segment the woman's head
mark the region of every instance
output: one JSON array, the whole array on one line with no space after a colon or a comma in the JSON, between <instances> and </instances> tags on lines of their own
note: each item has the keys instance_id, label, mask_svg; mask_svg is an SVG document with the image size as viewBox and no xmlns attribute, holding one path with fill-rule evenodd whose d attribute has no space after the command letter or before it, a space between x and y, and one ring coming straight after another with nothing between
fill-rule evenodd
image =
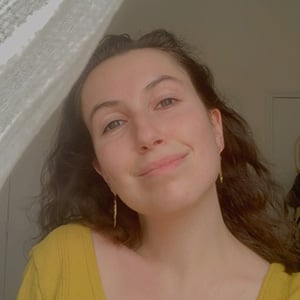
<instances>
[{"instance_id":1,"label":"woman's head","mask_svg":"<svg viewBox=\"0 0 300 300\"><path fill-rule=\"evenodd\" d=\"M136 246L142 237L137 211L144 214L155 212L159 208L153 199L159 194L168 193L173 196L178 195L178 206L169 209L180 209L180 190L184 194L203 193L208 189L213 193L216 180L219 200L224 220L227 226L236 237L265 258L271 260L269 248L278 248L276 259L280 262L280 253L285 251L276 236L277 224L268 214L272 206L271 195L276 187L259 155L247 124L238 114L224 103L217 93L209 69L195 59L186 46L173 35L163 30L155 30L134 41L127 35L106 36L99 44L83 72L66 99L56 144L48 162L42 196L44 200L41 216L42 227L46 232L61 224L77 220L87 223L116 240L131 246ZM124 202L119 201L118 226L113 229L113 193L117 193ZM156 175L167 181L172 175L178 185L170 183L154 190ZM217 180L218 172L222 169L224 180L223 185ZM185 182L180 175L185 173L191 176ZM192 161L195 165L194 171L190 167Z\"/></svg>"},{"instance_id":2,"label":"woman's head","mask_svg":"<svg viewBox=\"0 0 300 300\"><path fill-rule=\"evenodd\" d=\"M112 64L112 61L116 61L115 66L106 68L111 70L115 74L119 74L120 67L117 63L124 57L123 61L128 62L128 57L136 60L139 53L144 53L144 57L137 63L144 74L150 64L148 60L149 54L156 53L161 56L159 60L172 62L174 67L184 73L186 77L189 77L190 82L193 86L191 90L195 91L208 111L215 114L216 108L221 114L225 113L225 134L228 126L234 126L232 120L227 120L227 115L235 121L239 121L244 122L234 112L226 107L217 95L213 85L213 80L210 72L206 66L197 62L189 53L188 48L171 34L163 30L158 30L142 36L139 40L132 40L128 35L112 36L108 36L102 40L95 51L77 84L75 84L77 99L77 103L80 108L78 111L82 114L82 89L85 84L87 79L91 77L91 73L95 74L95 69L103 69L105 65ZM98 87L94 93L99 93L101 82L102 86L109 87L102 81L107 77L105 75L94 76L94 86ZM120 91L119 83L114 83L113 90ZM234 152L229 148L231 152L230 158L234 160ZM90 96L95 100L100 101L100 94L98 100L94 96ZM109 156L105 155L105 161L107 162ZM247 132L240 133L242 137ZM86 119L85 124L89 127ZM219 154L222 150L223 149L219 149ZM167 75L162 72L161 75ZM131 81L136 83L136 80Z\"/></svg>"},{"instance_id":3,"label":"woman's head","mask_svg":"<svg viewBox=\"0 0 300 300\"><path fill-rule=\"evenodd\" d=\"M215 187L215 182L220 171L220 154L223 149L222 129L220 112L216 109L207 110L190 80L189 76L173 57L160 50L147 48L130 51L106 60L99 65L90 73L85 82L81 94L82 116L91 136L96 157L94 164L96 170L103 178L113 192L133 210L145 216L150 215L161 216L165 219L168 213L180 210L187 206L195 205L194 201L210 193L217 199Z\"/></svg>"}]
</instances>

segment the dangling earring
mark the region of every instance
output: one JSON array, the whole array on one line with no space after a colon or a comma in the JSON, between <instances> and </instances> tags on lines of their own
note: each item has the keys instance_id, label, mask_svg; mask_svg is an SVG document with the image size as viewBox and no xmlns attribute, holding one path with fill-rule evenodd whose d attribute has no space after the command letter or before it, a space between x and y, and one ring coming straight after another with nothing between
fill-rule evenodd
<instances>
[{"instance_id":1,"label":"dangling earring","mask_svg":"<svg viewBox=\"0 0 300 300\"><path fill-rule=\"evenodd\" d=\"M223 179L222 170L221 168L219 174L219 178L221 185L223 183Z\"/></svg>"},{"instance_id":2,"label":"dangling earring","mask_svg":"<svg viewBox=\"0 0 300 300\"><path fill-rule=\"evenodd\" d=\"M113 211L113 227L116 228L117 222L117 194L114 194L114 198Z\"/></svg>"},{"instance_id":3,"label":"dangling earring","mask_svg":"<svg viewBox=\"0 0 300 300\"><path fill-rule=\"evenodd\" d=\"M221 184L223 183L223 179L222 168L222 163L221 165L222 160L222 156L220 154L220 167L219 176L219 180Z\"/></svg>"}]
</instances>

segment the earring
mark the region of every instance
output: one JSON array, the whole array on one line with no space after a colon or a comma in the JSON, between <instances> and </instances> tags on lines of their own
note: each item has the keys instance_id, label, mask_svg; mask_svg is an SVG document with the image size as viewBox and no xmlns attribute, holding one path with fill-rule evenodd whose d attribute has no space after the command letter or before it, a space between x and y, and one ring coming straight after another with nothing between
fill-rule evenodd
<instances>
[{"instance_id":1,"label":"earring","mask_svg":"<svg viewBox=\"0 0 300 300\"><path fill-rule=\"evenodd\" d=\"M219 178L221 185L223 183L223 179L222 170L221 168L219 174Z\"/></svg>"},{"instance_id":2,"label":"earring","mask_svg":"<svg viewBox=\"0 0 300 300\"><path fill-rule=\"evenodd\" d=\"M222 166L221 161L222 163L222 157L220 153L220 167L219 176L219 180L222 185L223 181L223 177L222 170Z\"/></svg>"},{"instance_id":3,"label":"earring","mask_svg":"<svg viewBox=\"0 0 300 300\"><path fill-rule=\"evenodd\" d=\"M113 213L113 227L116 228L117 222L117 194L114 194L114 198Z\"/></svg>"}]
</instances>

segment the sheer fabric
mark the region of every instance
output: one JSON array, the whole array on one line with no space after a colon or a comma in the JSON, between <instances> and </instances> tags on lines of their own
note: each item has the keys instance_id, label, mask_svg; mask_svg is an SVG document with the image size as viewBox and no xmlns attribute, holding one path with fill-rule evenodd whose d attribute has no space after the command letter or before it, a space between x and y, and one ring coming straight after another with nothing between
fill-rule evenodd
<instances>
[{"instance_id":1,"label":"sheer fabric","mask_svg":"<svg viewBox=\"0 0 300 300\"><path fill-rule=\"evenodd\" d=\"M86 63L89 57L123 0L0 0L0 164L0 188L23 152L51 115L59 106Z\"/></svg>"}]
</instances>

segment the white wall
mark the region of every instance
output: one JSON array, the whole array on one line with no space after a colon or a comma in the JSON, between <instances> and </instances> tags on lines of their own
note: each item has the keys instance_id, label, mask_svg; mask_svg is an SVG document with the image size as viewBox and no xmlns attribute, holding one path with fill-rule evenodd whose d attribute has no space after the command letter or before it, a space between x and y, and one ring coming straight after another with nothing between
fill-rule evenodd
<instances>
[{"instance_id":1,"label":"white wall","mask_svg":"<svg viewBox=\"0 0 300 300\"><path fill-rule=\"evenodd\" d=\"M181 1L165 0L127 0L123 5L110 26L108 32L119 33L123 32L138 33L161 27L174 31L199 48L199 54L212 69L215 75L217 86L239 112L249 121L261 148L267 157L271 157L272 153L271 130L271 99L273 95L300 95L300 29L299 20L300 2L291 0L285 1L273 0L266 1L256 0L248 1L228 0L224 1L210 0ZM35 227L27 217L28 207L39 190L39 174L42 161L48 148L49 138L55 127L57 120L57 113L41 131L24 155L10 177L10 189L7 183L0 193L0 230L0 293L2 287L3 269L6 245L8 249L6 259L7 268L6 281L6 300L14 299L14 295L18 285L25 261L26 252L30 246L32 236L35 231ZM9 235L6 243L4 228L8 228ZM9 199L9 206L8 223L6 218ZM300 124L296 130L300 133Z\"/></svg>"}]
</instances>

